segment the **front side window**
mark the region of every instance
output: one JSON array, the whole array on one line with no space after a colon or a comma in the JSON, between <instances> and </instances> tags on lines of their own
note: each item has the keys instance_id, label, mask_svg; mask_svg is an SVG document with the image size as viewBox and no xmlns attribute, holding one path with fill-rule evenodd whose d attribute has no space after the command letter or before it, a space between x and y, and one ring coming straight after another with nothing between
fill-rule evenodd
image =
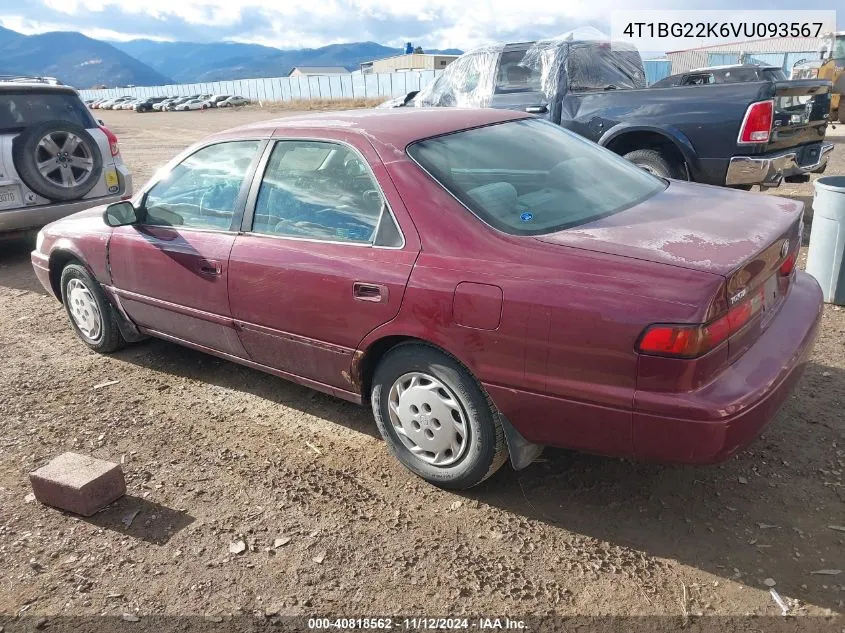
<instances>
[{"instance_id":1,"label":"front side window","mask_svg":"<svg viewBox=\"0 0 845 633\"><path fill-rule=\"evenodd\" d=\"M392 222L380 190L364 161L355 151L345 146L329 142L307 141L278 141L272 151L257 195L252 232L271 235L330 241L366 244L376 242L376 232L383 214L385 222Z\"/></svg>"},{"instance_id":2,"label":"front side window","mask_svg":"<svg viewBox=\"0 0 845 633\"><path fill-rule=\"evenodd\" d=\"M182 226L188 228L226 230L231 228L237 200L245 177L260 145L260 141L236 141L220 143L203 148L191 155L171 170L169 174L150 189L144 200L145 224L163 226Z\"/></svg>"},{"instance_id":3,"label":"front side window","mask_svg":"<svg viewBox=\"0 0 845 633\"><path fill-rule=\"evenodd\" d=\"M503 52L500 58L497 72L495 94L504 94L534 91L541 91L541 74L539 68L523 63L528 49Z\"/></svg>"},{"instance_id":4,"label":"front side window","mask_svg":"<svg viewBox=\"0 0 845 633\"><path fill-rule=\"evenodd\" d=\"M476 128L416 142L407 148L408 154L484 222L504 232L515 235L532 235L545 234L580 225L631 207L666 189L666 182L645 172L619 156L546 121L526 119Z\"/></svg>"}]
</instances>

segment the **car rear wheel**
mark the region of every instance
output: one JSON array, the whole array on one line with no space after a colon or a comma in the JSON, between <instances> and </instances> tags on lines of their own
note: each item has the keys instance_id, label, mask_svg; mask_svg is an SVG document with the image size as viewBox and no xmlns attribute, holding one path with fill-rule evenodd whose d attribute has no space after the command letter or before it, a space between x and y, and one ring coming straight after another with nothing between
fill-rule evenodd
<instances>
[{"instance_id":1,"label":"car rear wheel","mask_svg":"<svg viewBox=\"0 0 845 633\"><path fill-rule=\"evenodd\" d=\"M73 328L79 338L93 350L103 353L111 353L125 346L126 342L119 329L117 321L112 309L98 283L81 264L69 264L63 269L60 282L62 300Z\"/></svg>"},{"instance_id":2,"label":"car rear wheel","mask_svg":"<svg viewBox=\"0 0 845 633\"><path fill-rule=\"evenodd\" d=\"M465 489L477 485L495 473L507 459L507 449L499 413L472 375L452 357L428 345L409 343L394 348L382 360L375 371L371 400L376 423L392 454L411 471L436 486L452 489Z\"/></svg>"},{"instance_id":3,"label":"car rear wheel","mask_svg":"<svg viewBox=\"0 0 845 633\"><path fill-rule=\"evenodd\" d=\"M684 164L673 159L654 149L641 149L626 153L623 157L642 169L659 177L687 180Z\"/></svg>"},{"instance_id":4,"label":"car rear wheel","mask_svg":"<svg viewBox=\"0 0 845 633\"><path fill-rule=\"evenodd\" d=\"M12 153L15 167L24 183L34 192L53 201L60 202L81 199L99 182L103 169L102 156L94 139L82 126L66 121L49 121L26 128L13 142Z\"/></svg>"}]
</instances>

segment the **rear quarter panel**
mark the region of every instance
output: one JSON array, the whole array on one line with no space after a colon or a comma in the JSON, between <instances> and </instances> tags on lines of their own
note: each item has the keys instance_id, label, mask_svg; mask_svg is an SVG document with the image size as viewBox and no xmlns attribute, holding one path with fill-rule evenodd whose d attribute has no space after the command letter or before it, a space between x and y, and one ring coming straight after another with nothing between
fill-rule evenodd
<instances>
[{"instance_id":1,"label":"rear quarter panel","mask_svg":"<svg viewBox=\"0 0 845 633\"><path fill-rule=\"evenodd\" d=\"M414 200L410 208L422 242L422 250L409 281L398 317L373 332L361 343L362 350L384 336L408 336L431 342L456 357L479 379L504 415L531 441L618 455L631 455L632 406L637 376L636 342L647 323L696 320L719 277L660 264L543 243L534 239L502 235L482 223L409 160L390 163L390 174L405 201ZM455 289L465 282L501 287L502 305L498 326L491 330L461 325L455 318Z\"/></svg>"}]
</instances>

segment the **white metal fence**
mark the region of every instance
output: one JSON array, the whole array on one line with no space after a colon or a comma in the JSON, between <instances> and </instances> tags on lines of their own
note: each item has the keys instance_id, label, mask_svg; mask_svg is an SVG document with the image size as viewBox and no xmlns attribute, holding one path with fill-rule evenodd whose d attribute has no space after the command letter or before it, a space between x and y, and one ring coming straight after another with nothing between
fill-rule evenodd
<instances>
[{"instance_id":1,"label":"white metal fence","mask_svg":"<svg viewBox=\"0 0 845 633\"><path fill-rule=\"evenodd\" d=\"M83 99L112 98L123 96L145 97L168 96L189 96L195 94L238 95L254 100L272 102L298 100L362 98L385 98L401 96L412 90L417 90L427 85L442 71L436 70L390 73L283 77L142 87L78 91Z\"/></svg>"}]
</instances>

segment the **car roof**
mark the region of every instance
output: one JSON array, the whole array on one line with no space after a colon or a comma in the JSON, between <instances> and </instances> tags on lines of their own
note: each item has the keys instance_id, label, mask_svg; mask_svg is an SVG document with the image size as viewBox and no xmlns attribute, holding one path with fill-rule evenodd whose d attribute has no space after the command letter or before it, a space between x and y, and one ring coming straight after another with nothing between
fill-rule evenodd
<instances>
[{"instance_id":1,"label":"car roof","mask_svg":"<svg viewBox=\"0 0 845 633\"><path fill-rule=\"evenodd\" d=\"M57 84L53 84L36 81L6 81L0 80L0 91L22 91L57 92L77 94L75 89L69 86Z\"/></svg>"},{"instance_id":2,"label":"car roof","mask_svg":"<svg viewBox=\"0 0 845 633\"><path fill-rule=\"evenodd\" d=\"M529 114L513 110L448 108L397 108L393 109L367 109L297 115L254 123L221 132L213 137L234 137L259 134L270 136L284 136L290 133L302 136L311 131L341 131L364 136L380 144L403 148L416 141L467 129L512 120L532 118Z\"/></svg>"}]
</instances>

